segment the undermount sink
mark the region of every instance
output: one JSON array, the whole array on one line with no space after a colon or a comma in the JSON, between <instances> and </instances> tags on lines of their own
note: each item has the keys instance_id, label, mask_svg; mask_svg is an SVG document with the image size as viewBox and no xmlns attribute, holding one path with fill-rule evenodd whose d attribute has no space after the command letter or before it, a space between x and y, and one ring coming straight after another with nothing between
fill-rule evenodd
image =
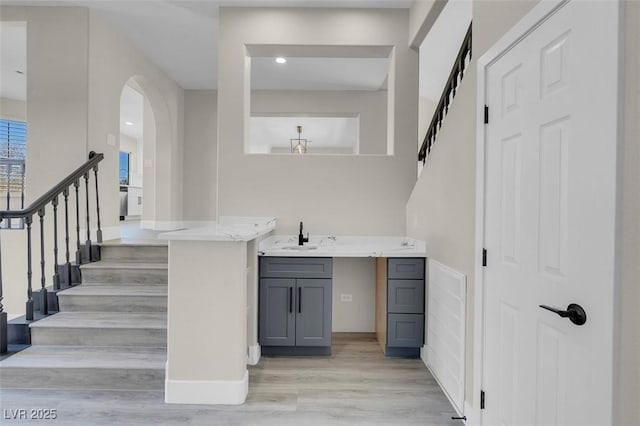
<instances>
[{"instance_id":1,"label":"undermount sink","mask_svg":"<svg viewBox=\"0 0 640 426\"><path fill-rule=\"evenodd\" d=\"M297 251L312 250L317 249L317 246L307 245L299 246L301 245L293 245L291 246L286 246L282 247L282 249L287 250L299 250Z\"/></svg>"}]
</instances>

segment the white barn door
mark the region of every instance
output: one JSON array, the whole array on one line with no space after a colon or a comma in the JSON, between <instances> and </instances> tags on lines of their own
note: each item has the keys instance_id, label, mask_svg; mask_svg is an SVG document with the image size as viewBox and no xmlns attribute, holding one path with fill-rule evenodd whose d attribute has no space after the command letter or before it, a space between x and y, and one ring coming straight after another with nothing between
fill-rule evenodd
<instances>
[{"instance_id":1,"label":"white barn door","mask_svg":"<svg viewBox=\"0 0 640 426\"><path fill-rule=\"evenodd\" d=\"M484 346L482 387L485 393L484 425L609 425L612 420L613 319L614 312L618 70L618 3L610 1L572 1L563 5L486 68L486 98L489 109L489 122L485 128L485 246L488 251L485 273Z\"/></svg>"}]
</instances>

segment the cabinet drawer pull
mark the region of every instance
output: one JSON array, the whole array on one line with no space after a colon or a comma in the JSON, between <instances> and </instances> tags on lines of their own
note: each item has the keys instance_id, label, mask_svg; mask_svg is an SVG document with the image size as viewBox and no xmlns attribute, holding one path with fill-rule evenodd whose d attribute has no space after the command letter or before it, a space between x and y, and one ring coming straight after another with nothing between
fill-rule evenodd
<instances>
[{"instance_id":1,"label":"cabinet drawer pull","mask_svg":"<svg viewBox=\"0 0 640 426\"><path fill-rule=\"evenodd\" d=\"M301 287L298 287L298 312L301 313L302 311L301 304L302 306L302 301L301 297L302 289Z\"/></svg>"},{"instance_id":2,"label":"cabinet drawer pull","mask_svg":"<svg viewBox=\"0 0 640 426\"><path fill-rule=\"evenodd\" d=\"M293 312L293 308L292 305L293 305L292 301L293 295L292 296L293 288L291 287L289 287L289 293L288 291L289 301L289 313L291 313Z\"/></svg>"}]
</instances>

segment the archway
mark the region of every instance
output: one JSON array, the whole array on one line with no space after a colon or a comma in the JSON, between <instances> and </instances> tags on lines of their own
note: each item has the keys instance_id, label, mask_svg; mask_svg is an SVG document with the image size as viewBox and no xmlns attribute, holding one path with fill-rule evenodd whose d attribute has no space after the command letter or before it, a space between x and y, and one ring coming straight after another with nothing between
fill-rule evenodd
<instances>
[{"instance_id":1,"label":"archway","mask_svg":"<svg viewBox=\"0 0 640 426\"><path fill-rule=\"evenodd\" d=\"M143 199L144 177L144 161L145 121L145 101L145 96L127 83L121 91L120 102L120 124L118 170L119 198L119 221L141 221L143 212ZM147 128L147 133L152 130ZM146 136L147 142L150 136Z\"/></svg>"},{"instance_id":2,"label":"archway","mask_svg":"<svg viewBox=\"0 0 640 426\"><path fill-rule=\"evenodd\" d=\"M178 228L180 224L178 220L180 214L177 199L180 193L179 186L181 182L177 177L179 160L177 146L177 137L167 102L155 85L143 76L133 76L127 80L123 86L123 93L131 88L143 96L142 127L142 158L139 163L142 168L142 209L140 219L140 228L156 230L169 230Z\"/></svg>"}]
</instances>

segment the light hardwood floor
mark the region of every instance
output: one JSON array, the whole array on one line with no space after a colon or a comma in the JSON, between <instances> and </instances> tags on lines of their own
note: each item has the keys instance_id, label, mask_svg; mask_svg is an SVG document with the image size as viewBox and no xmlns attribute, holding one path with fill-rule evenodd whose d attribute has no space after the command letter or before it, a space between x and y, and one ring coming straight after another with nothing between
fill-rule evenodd
<instances>
[{"instance_id":1,"label":"light hardwood floor","mask_svg":"<svg viewBox=\"0 0 640 426\"><path fill-rule=\"evenodd\" d=\"M455 413L447 399L420 359L385 359L373 334L338 333L333 335L333 354L329 357L263 357L257 366L249 368L250 391L246 403L238 406L165 405L162 391L106 391L7 389L0 391L0 424L115 425L369 425L463 425L450 419ZM57 419L40 422L9 420L12 409L51 409L57 409Z\"/></svg>"}]
</instances>

